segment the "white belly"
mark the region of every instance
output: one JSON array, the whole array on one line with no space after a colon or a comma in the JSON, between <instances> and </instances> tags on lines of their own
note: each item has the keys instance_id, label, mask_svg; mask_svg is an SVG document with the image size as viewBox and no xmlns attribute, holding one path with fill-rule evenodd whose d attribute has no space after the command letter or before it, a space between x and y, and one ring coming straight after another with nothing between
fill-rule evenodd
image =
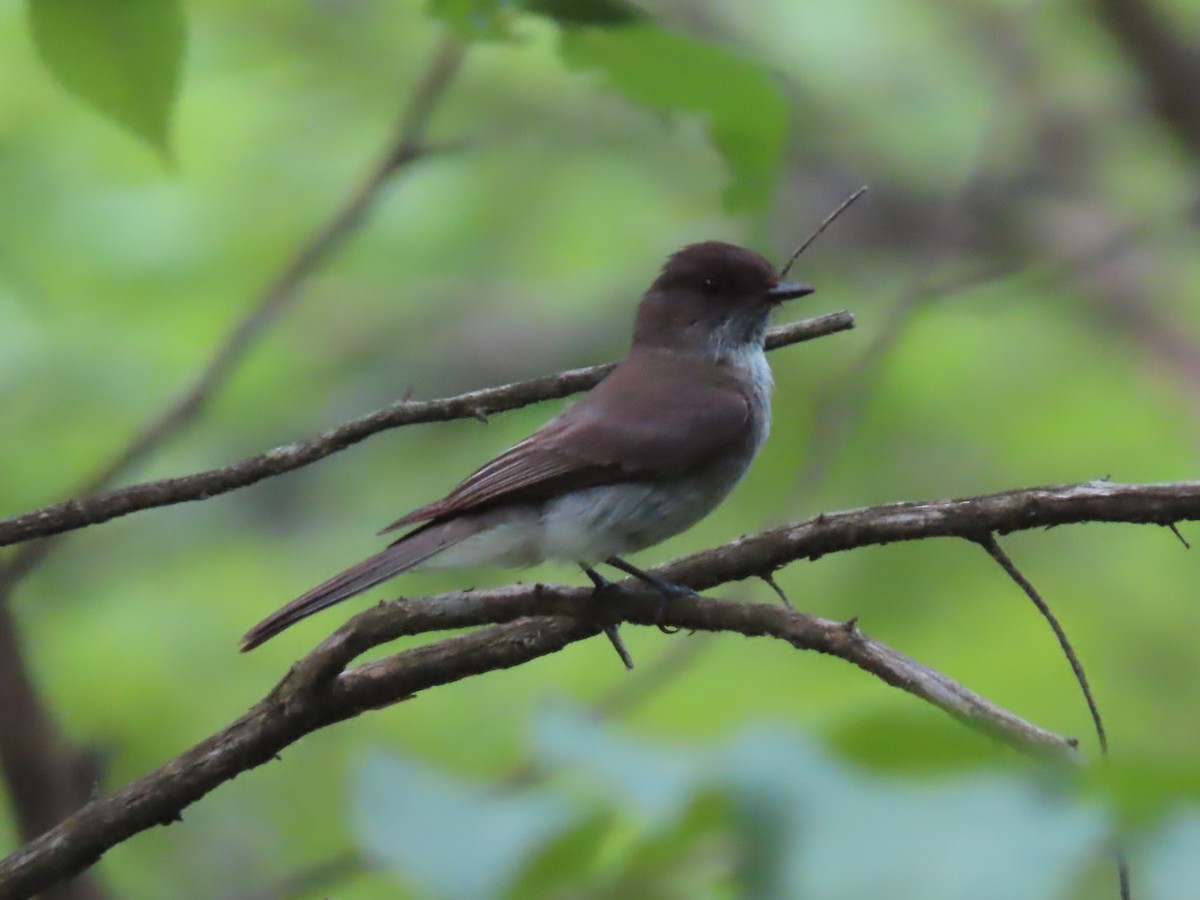
<instances>
[{"instance_id":1,"label":"white belly","mask_svg":"<svg viewBox=\"0 0 1200 900\"><path fill-rule=\"evenodd\" d=\"M430 558L423 566L431 568L488 566L521 567L552 560L594 565L612 556L636 552L666 540L692 526L714 509L740 478L745 465L738 471L725 472L725 476L674 484L669 488L657 483L635 482L584 489L540 505L529 505L509 510L498 523Z\"/></svg>"}]
</instances>

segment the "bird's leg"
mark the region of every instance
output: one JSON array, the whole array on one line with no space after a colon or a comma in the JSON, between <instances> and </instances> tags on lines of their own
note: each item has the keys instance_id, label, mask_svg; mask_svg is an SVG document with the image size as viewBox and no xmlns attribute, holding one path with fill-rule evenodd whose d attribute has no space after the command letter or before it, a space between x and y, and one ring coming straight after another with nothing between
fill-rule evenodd
<instances>
[{"instance_id":1,"label":"bird's leg","mask_svg":"<svg viewBox=\"0 0 1200 900\"><path fill-rule=\"evenodd\" d=\"M680 629L666 626L663 623L669 600L673 597L695 597L699 595L692 589L664 581L646 572L621 558L614 555L605 560L606 564L618 569L652 586L663 594L663 598L660 604L655 623L656 627L665 634L676 634Z\"/></svg>"},{"instance_id":2,"label":"bird's leg","mask_svg":"<svg viewBox=\"0 0 1200 900\"><path fill-rule=\"evenodd\" d=\"M619 633L617 624L610 623L603 626L603 630L627 669L633 671L634 665L632 658ZM593 602L603 590L611 586L612 582L606 579L592 568L584 564L580 564L584 572L593 583L594 589L588 603Z\"/></svg>"}]
</instances>

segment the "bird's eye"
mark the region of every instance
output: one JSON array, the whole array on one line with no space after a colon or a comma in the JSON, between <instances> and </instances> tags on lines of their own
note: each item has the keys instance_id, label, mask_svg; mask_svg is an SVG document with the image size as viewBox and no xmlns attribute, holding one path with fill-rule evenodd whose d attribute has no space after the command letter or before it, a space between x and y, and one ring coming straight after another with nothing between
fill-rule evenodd
<instances>
[{"instance_id":1,"label":"bird's eye","mask_svg":"<svg viewBox=\"0 0 1200 900\"><path fill-rule=\"evenodd\" d=\"M701 290L707 295L711 296L716 295L722 292L723 286L721 282L717 279L712 277L705 277L701 283Z\"/></svg>"}]
</instances>

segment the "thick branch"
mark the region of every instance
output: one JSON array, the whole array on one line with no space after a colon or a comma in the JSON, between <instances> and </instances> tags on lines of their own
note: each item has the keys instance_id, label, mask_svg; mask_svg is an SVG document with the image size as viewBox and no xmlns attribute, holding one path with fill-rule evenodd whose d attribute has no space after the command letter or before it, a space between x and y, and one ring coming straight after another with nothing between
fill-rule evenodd
<instances>
[{"instance_id":1,"label":"thick branch","mask_svg":"<svg viewBox=\"0 0 1200 900\"><path fill-rule=\"evenodd\" d=\"M98 781L99 769L96 755L67 741L49 711L45 700L33 680L25 660L12 607L0 602L0 772L7 787L16 831L24 840L30 840L46 831L86 802ZM44 893L43 900L103 900L106 894L96 879L89 873Z\"/></svg>"},{"instance_id":2,"label":"thick branch","mask_svg":"<svg viewBox=\"0 0 1200 900\"><path fill-rule=\"evenodd\" d=\"M344 424L309 441L283 446L223 467L191 475L153 481L86 498L54 504L32 512L0 521L0 547L98 524L136 511L204 499L249 485L266 478L309 465L381 431L408 425L484 416L566 396L591 388L612 369L609 363L430 401L403 401ZM772 329L768 336L768 350L853 328L852 314L839 312Z\"/></svg>"},{"instance_id":3,"label":"thick branch","mask_svg":"<svg viewBox=\"0 0 1200 900\"><path fill-rule=\"evenodd\" d=\"M356 616L295 666L268 696L228 728L108 798L95 800L52 830L0 862L0 900L25 897L92 864L103 852L144 829L177 820L183 808L239 773L268 760L303 735L333 723L412 697L415 692L492 670L518 665L600 632L605 621L655 624L662 598L652 590L627 582L597 607L584 603L591 591L530 585L381 604ZM863 546L941 536L978 539L983 535L1085 521L1171 524L1200 517L1200 482L1153 485L1094 483L1024 489L968 499L902 503L824 515L684 558L656 571L659 576L698 588L764 574L795 560ZM772 636L798 647L837 656L1020 749L1059 758L1074 758L1074 742L1020 719L962 686L862 633L854 624L831 621L776 606L679 597L668 608L665 623L684 628ZM347 670L346 666L367 650L400 636L504 622Z\"/></svg>"},{"instance_id":4,"label":"thick branch","mask_svg":"<svg viewBox=\"0 0 1200 900\"><path fill-rule=\"evenodd\" d=\"M462 593L380 605L358 615L295 666L270 694L230 726L113 795L93 802L43 836L0 862L0 900L23 898L92 864L107 850L142 830L179 820L182 809L238 774L268 761L305 734L370 710L408 699L419 691L481 673L518 665L599 633L601 621L581 618L590 590L525 586L478 593ZM1022 749L1062 758L1075 755L1072 742L1013 716L941 674L927 668L845 624L789 611L776 605L747 604L698 598L673 602L666 619L679 627L777 637L797 647L836 655ZM366 650L399 636L486 623L505 623L427 645L345 671L343 666ZM602 605L606 620L651 624L659 613L660 595L640 586L628 586Z\"/></svg>"},{"instance_id":5,"label":"thick branch","mask_svg":"<svg viewBox=\"0 0 1200 900\"><path fill-rule=\"evenodd\" d=\"M654 571L662 578L701 590L726 582L772 572L797 559L815 560L827 554L861 547L936 537L958 537L974 540L990 531L1001 535L1016 531L1087 522L1115 522L1169 526L1177 522L1200 520L1200 481L1140 485L1095 481L1081 484L1033 487L962 499L901 502L821 515L680 559Z\"/></svg>"}]
</instances>

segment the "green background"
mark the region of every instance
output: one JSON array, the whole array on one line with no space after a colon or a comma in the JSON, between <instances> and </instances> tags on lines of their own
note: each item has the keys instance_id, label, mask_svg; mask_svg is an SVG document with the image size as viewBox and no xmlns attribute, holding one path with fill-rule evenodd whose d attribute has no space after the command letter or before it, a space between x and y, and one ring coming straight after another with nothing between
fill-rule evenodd
<instances>
[{"instance_id":1,"label":"green background","mask_svg":"<svg viewBox=\"0 0 1200 900\"><path fill-rule=\"evenodd\" d=\"M127 476L128 482L207 469L308 436L405 396L428 398L615 358L624 351L637 298L670 251L699 238L748 243L780 262L857 185L872 190L802 258L794 273L819 289L786 316L851 309L857 330L774 353L775 431L753 470L717 515L637 560L647 565L824 510L1071 481L1192 479L1200 430L1200 276L1196 176L1200 155L1153 113L1142 74L1086 2L858 0L645 3L657 26L571 23L504 4L424 4L355 0L186 3L183 23L136 24L132 48L101 46L106 61L151 45L123 127L79 85L127 76L89 70L88 31L69 15L35 40L40 5L0 0L0 515L17 514L63 497L184 387L295 249L362 179L439 38L454 27L470 42L462 73L436 111L429 139L449 147L400 173L361 234L310 282L196 424ZM188 809L182 824L140 835L107 854L98 871L117 897L241 897L316 862L363 850L382 866L268 896L879 896L1115 896L1099 844L1116 814L1108 791L1069 791L924 705L839 662L762 639L675 636L625 628L639 671L627 676L601 638L516 669L465 681L315 734ZM207 501L140 513L75 535L13 597L32 671L69 736L104 752L106 791L145 773L236 717L332 628L373 599L505 583L505 572L419 573L304 623L246 657L235 641L268 611L379 546L374 530L442 492L560 408L550 403L493 418L394 430L298 472ZM1014 535L1002 542L1059 614L1087 667L1114 746L1118 793L1137 814L1133 859L1142 897L1200 898L1200 877L1180 861L1199 851L1200 562L1165 528L1087 525ZM864 630L1096 754L1086 711L1055 641L1027 601L976 545L939 540L852 552L786 568L777 578L802 610L858 621ZM641 705L601 730L654 786L654 759L705 753L669 815L569 783L605 784L577 748L545 756L573 711L645 676L654 682ZM826 786L777 815L810 817L795 841L845 877L778 873L777 828L737 784L755 765L728 747L772 743L779 779ZM479 791L530 757L566 775L516 795L533 805L475 833L454 824L484 822ZM1178 39L1200 47L1200 6L1187 0L1156 4ZM435 833L436 812L451 822L419 872L397 847ZM861 885L849 872L892 872L889 852L916 869L915 879ZM700 645L677 676L657 678L653 662L690 641ZM745 582L712 593L770 602L765 585ZM174 105L155 107L172 77L172 49L183 50ZM452 878L504 859L483 889ZM955 822L991 823L954 850ZM579 582L577 571L545 566L527 577ZM0 809L0 847L17 845ZM431 796L405 803L413 779Z\"/></svg>"}]
</instances>

